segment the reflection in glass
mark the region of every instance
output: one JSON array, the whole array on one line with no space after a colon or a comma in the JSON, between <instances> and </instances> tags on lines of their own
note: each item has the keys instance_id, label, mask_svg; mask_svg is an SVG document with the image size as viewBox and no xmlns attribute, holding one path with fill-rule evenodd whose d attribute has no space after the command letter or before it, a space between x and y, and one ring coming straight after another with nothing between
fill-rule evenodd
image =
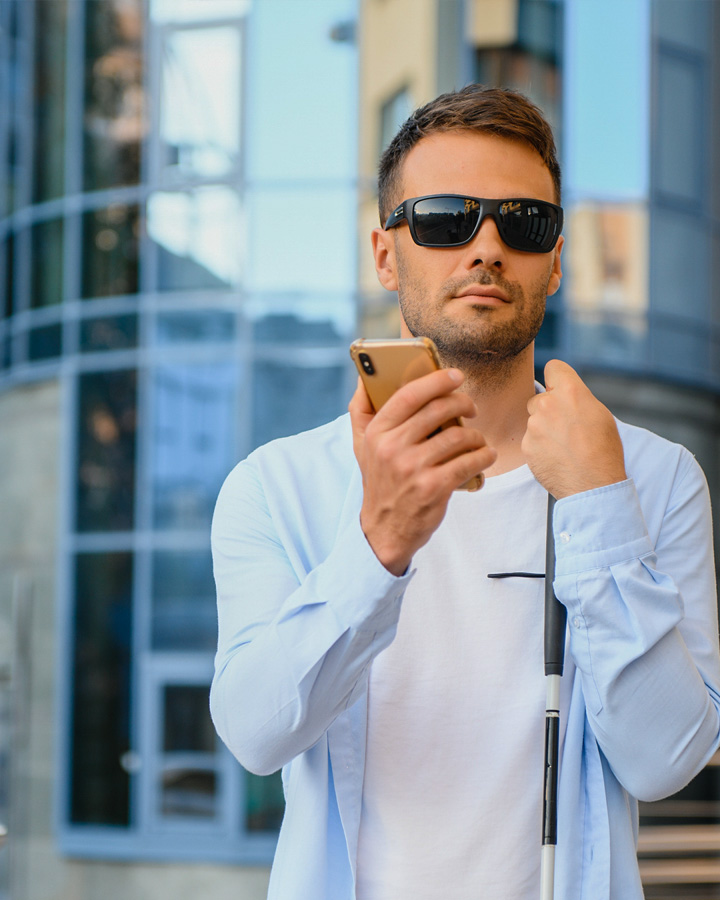
<instances>
[{"instance_id":1,"label":"reflection in glass","mask_svg":"<svg viewBox=\"0 0 720 900\"><path fill-rule=\"evenodd\" d=\"M180 343L202 343L216 341L226 342L232 341L235 335L235 315L229 312L219 311L204 311L202 312L177 312L162 314L158 314L156 329L156 339L158 344L165 345Z\"/></svg>"},{"instance_id":2,"label":"reflection in glass","mask_svg":"<svg viewBox=\"0 0 720 900\"><path fill-rule=\"evenodd\" d=\"M120 760L129 749L130 711L130 672L132 621L131 587L132 581L132 557L130 553L79 554L76 563L76 599L74 623L72 718L71 819L74 823L120 825L129 824L129 777Z\"/></svg>"},{"instance_id":3,"label":"reflection in glass","mask_svg":"<svg viewBox=\"0 0 720 900\"><path fill-rule=\"evenodd\" d=\"M246 771L246 828L252 832L276 832L281 825L285 803L281 775L279 771L269 776L258 776Z\"/></svg>"},{"instance_id":4,"label":"reflection in glass","mask_svg":"<svg viewBox=\"0 0 720 900\"><path fill-rule=\"evenodd\" d=\"M234 189L221 185L197 189L193 192L155 193L147 203L147 226L149 237L157 245L158 289L163 290L226 289L239 281L244 250L244 231L238 195Z\"/></svg>"},{"instance_id":5,"label":"reflection in glass","mask_svg":"<svg viewBox=\"0 0 720 900\"><path fill-rule=\"evenodd\" d=\"M136 293L138 289L138 266L139 210L137 205L114 204L108 207L83 213L83 226L82 298L92 298Z\"/></svg>"},{"instance_id":6,"label":"reflection in glass","mask_svg":"<svg viewBox=\"0 0 720 900\"><path fill-rule=\"evenodd\" d=\"M39 308L60 303L62 299L63 283L63 219L56 219L34 224L31 229L32 258L31 271L31 289L30 304L31 308Z\"/></svg>"},{"instance_id":7,"label":"reflection in glass","mask_svg":"<svg viewBox=\"0 0 720 900\"><path fill-rule=\"evenodd\" d=\"M82 374L79 380L77 518L77 531L117 531L133 529L134 512L135 439L136 417L136 373L132 370Z\"/></svg>"},{"instance_id":8,"label":"reflection in glass","mask_svg":"<svg viewBox=\"0 0 720 900\"><path fill-rule=\"evenodd\" d=\"M62 196L64 184L64 165L65 75L67 4L66 0L54 0L54 2L35 2L34 7L34 38L35 42L33 90L34 142L32 200L38 202Z\"/></svg>"},{"instance_id":9,"label":"reflection in glass","mask_svg":"<svg viewBox=\"0 0 720 900\"><path fill-rule=\"evenodd\" d=\"M164 686L164 725L162 750L164 755L161 790L161 811L164 816L201 817L214 817L216 813L216 800L217 778L214 770L218 741L209 713L209 687L205 685L175 685Z\"/></svg>"},{"instance_id":10,"label":"reflection in glass","mask_svg":"<svg viewBox=\"0 0 720 900\"><path fill-rule=\"evenodd\" d=\"M137 346L138 328L137 314L126 314L117 316L82 320L80 328L80 352L91 352L128 349Z\"/></svg>"},{"instance_id":11,"label":"reflection in glass","mask_svg":"<svg viewBox=\"0 0 720 900\"><path fill-rule=\"evenodd\" d=\"M212 560L209 551L185 551L156 551L153 556L152 595L152 647L158 650L201 650L214 651L217 643L217 625Z\"/></svg>"},{"instance_id":12,"label":"reflection in glass","mask_svg":"<svg viewBox=\"0 0 720 900\"><path fill-rule=\"evenodd\" d=\"M166 817L214 818L217 814L217 777L214 771L208 770L170 767L163 772L161 791L161 814Z\"/></svg>"},{"instance_id":13,"label":"reflection in glass","mask_svg":"<svg viewBox=\"0 0 720 900\"><path fill-rule=\"evenodd\" d=\"M36 361L60 356L62 345L62 324L53 324L34 328L29 332L28 341L28 358L32 361Z\"/></svg>"},{"instance_id":14,"label":"reflection in glass","mask_svg":"<svg viewBox=\"0 0 720 900\"><path fill-rule=\"evenodd\" d=\"M347 405L347 394L345 380L346 368L337 364L318 367L286 364L281 362L259 360L255 363L253 382L253 411L252 438L253 446L258 446L276 438L309 429L328 422L341 413Z\"/></svg>"},{"instance_id":15,"label":"reflection in glass","mask_svg":"<svg viewBox=\"0 0 720 900\"><path fill-rule=\"evenodd\" d=\"M337 346L338 342L342 337L335 322L328 319L303 319L296 315L289 313L271 313L257 319L253 326L253 338L256 343L274 343L291 344L295 346L309 345L314 346Z\"/></svg>"},{"instance_id":16,"label":"reflection in glass","mask_svg":"<svg viewBox=\"0 0 720 900\"><path fill-rule=\"evenodd\" d=\"M143 0L105 0L85 3L86 39L84 118L84 189L90 190L138 183L140 178L140 159L141 141L145 133L145 101L143 85L143 59L142 52L145 5Z\"/></svg>"},{"instance_id":17,"label":"reflection in glass","mask_svg":"<svg viewBox=\"0 0 720 900\"><path fill-rule=\"evenodd\" d=\"M172 170L180 179L194 174L213 178L225 175L237 166L240 140L240 33L236 27L216 27L168 32L163 46L161 107L160 115L161 167Z\"/></svg>"},{"instance_id":18,"label":"reflection in glass","mask_svg":"<svg viewBox=\"0 0 720 900\"><path fill-rule=\"evenodd\" d=\"M152 454L154 523L156 527L187 528L207 527L219 489L232 464L235 411L234 405L236 370L232 363L215 364L162 366L155 371L153 379L153 445Z\"/></svg>"}]
</instances>

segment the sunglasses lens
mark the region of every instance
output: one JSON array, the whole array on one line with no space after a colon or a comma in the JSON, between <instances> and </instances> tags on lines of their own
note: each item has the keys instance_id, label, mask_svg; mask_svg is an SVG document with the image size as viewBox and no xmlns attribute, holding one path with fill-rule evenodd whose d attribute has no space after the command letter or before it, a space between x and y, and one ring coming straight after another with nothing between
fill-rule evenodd
<instances>
[{"instance_id":1,"label":"sunglasses lens","mask_svg":"<svg viewBox=\"0 0 720 900\"><path fill-rule=\"evenodd\" d=\"M511 248L533 252L548 252L555 244L559 231L559 217L557 209L548 204L537 201L508 200L499 204L498 213L501 224L500 231L503 239Z\"/></svg>"},{"instance_id":2,"label":"sunglasses lens","mask_svg":"<svg viewBox=\"0 0 720 900\"><path fill-rule=\"evenodd\" d=\"M441 197L434 197L417 201L414 206L413 219L414 230L418 241L424 244L434 246L450 246L464 243L471 237L478 221L480 206L478 202L469 198Z\"/></svg>"}]
</instances>

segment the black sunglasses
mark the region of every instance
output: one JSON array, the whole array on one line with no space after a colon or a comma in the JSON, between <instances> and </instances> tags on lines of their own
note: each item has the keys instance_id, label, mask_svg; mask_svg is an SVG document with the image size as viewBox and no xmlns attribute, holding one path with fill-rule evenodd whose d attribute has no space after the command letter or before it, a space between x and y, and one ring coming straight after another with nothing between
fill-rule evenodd
<instances>
[{"instance_id":1,"label":"black sunglasses","mask_svg":"<svg viewBox=\"0 0 720 900\"><path fill-rule=\"evenodd\" d=\"M548 202L534 199L490 199L451 194L437 194L405 199L390 215L384 226L386 230L407 221L413 241L423 247L454 247L464 245L473 239L485 217L492 216L503 241L513 249L529 252L546 253L555 247L563 225L563 211L561 207Z\"/></svg>"}]
</instances>

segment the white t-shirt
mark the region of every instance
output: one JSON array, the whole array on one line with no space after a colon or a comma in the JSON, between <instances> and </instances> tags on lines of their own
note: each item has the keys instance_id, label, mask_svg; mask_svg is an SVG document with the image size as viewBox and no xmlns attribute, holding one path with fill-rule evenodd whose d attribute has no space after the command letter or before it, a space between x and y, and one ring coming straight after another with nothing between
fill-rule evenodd
<instances>
[{"instance_id":1,"label":"white t-shirt","mask_svg":"<svg viewBox=\"0 0 720 900\"><path fill-rule=\"evenodd\" d=\"M479 493L455 492L444 520L432 538L413 558L416 573L406 591L396 639L373 663L370 676L367 749L358 855L357 900L535 900L539 897L546 683L543 661L544 578L487 578L489 573L517 572L544 573L547 495L526 466L489 479ZM567 661L561 695L561 731L563 735L572 676Z\"/></svg>"}]
</instances>

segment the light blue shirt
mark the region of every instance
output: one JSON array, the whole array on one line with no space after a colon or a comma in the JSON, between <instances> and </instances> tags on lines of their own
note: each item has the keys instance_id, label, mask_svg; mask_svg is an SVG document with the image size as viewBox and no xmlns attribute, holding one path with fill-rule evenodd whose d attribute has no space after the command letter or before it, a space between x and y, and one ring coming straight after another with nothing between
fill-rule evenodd
<instances>
[{"instance_id":1,"label":"light blue shirt","mask_svg":"<svg viewBox=\"0 0 720 900\"><path fill-rule=\"evenodd\" d=\"M283 768L286 809L270 881L269 900L352 900L362 799L367 717L368 672L373 659L393 641L410 572L397 579L379 563L360 530L361 477L353 454L349 419L346 415L323 427L261 447L233 470L220 493L213 523L213 550L219 614L219 642L210 705L218 733L244 767L261 775ZM576 666L559 779L555 900L642 900L636 856L637 800L655 800L678 791L706 764L720 743L720 661L709 498L703 474L689 451L638 428L618 422L629 480L559 500L555 506L556 594L568 609L568 650Z\"/></svg>"}]
</instances>

